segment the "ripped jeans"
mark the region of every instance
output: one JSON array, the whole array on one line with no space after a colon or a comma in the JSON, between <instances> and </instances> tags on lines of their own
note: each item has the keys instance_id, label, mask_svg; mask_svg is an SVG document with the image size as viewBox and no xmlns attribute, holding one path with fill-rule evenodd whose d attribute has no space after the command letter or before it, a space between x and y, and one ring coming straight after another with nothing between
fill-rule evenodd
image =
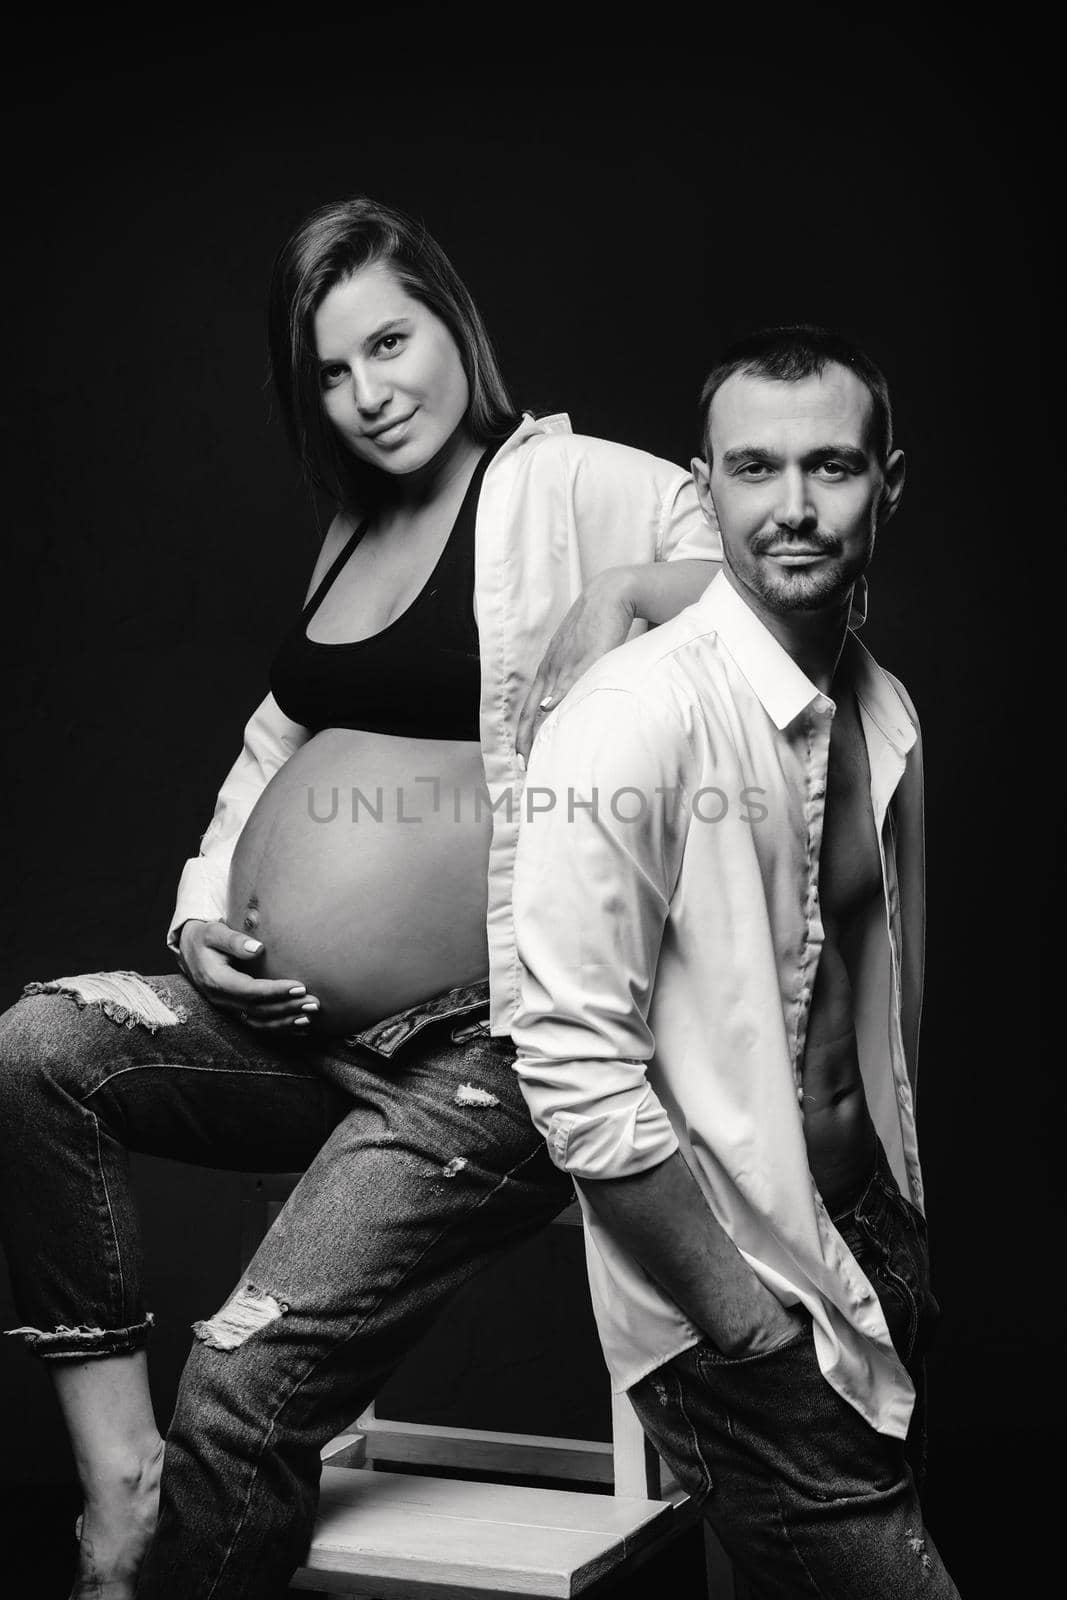
<instances>
[{"instance_id":1,"label":"ripped jeans","mask_svg":"<svg viewBox=\"0 0 1067 1600\"><path fill-rule=\"evenodd\" d=\"M74 996L39 984L0 1019L0 1223L25 1341L43 1358L59 1360L133 1351L145 1344L151 1319L142 1302L139 1230L128 1179L129 1150L225 1169L304 1173L225 1307L197 1328L167 1439L159 1524L137 1590L143 1600L267 1600L282 1595L308 1544L317 1505L321 1447L359 1414L451 1295L486 1262L548 1222L574 1195L569 1181L552 1165L521 1097L509 1041L488 1036L483 984L459 991L368 1030L358 1042L254 1032L209 1005L186 979L111 974Z\"/></svg>"},{"instance_id":2,"label":"ripped jeans","mask_svg":"<svg viewBox=\"0 0 1067 1600\"><path fill-rule=\"evenodd\" d=\"M729 1358L706 1339L671 1359L627 1391L645 1431L697 1502L757 1600L960 1600L923 1521L912 1464L923 1456L922 1360L939 1313L930 1291L925 1222L920 1212L901 1196L881 1148L875 1171L855 1206L833 1220L879 1298L895 1348L916 1383L917 1404L907 1442L880 1435L827 1383L818 1366L810 1322L783 1343L757 1355Z\"/></svg>"}]
</instances>

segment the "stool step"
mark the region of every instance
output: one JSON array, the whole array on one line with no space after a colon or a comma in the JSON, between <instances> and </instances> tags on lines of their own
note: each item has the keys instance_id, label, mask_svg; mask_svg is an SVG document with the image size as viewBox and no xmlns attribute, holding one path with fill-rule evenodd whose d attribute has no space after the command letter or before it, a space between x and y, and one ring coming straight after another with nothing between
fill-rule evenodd
<instances>
[{"instance_id":1,"label":"stool step","mask_svg":"<svg viewBox=\"0 0 1067 1600\"><path fill-rule=\"evenodd\" d=\"M367 1456L377 1461L403 1462L428 1467L466 1468L485 1473L509 1472L517 1475L613 1483L615 1466L612 1444L606 1442L550 1436L449 1427L383 1419L365 1411L354 1426L364 1438ZM363 1462L349 1458L330 1464L362 1466Z\"/></svg>"},{"instance_id":2,"label":"stool step","mask_svg":"<svg viewBox=\"0 0 1067 1600\"><path fill-rule=\"evenodd\" d=\"M526 1596L565 1600L580 1594L605 1573L619 1570L640 1550L676 1529L675 1508L670 1502L629 1499L583 1492L523 1487L326 1466L323 1471L319 1513L307 1561L293 1578L293 1587L333 1593L442 1600L446 1597Z\"/></svg>"}]
</instances>

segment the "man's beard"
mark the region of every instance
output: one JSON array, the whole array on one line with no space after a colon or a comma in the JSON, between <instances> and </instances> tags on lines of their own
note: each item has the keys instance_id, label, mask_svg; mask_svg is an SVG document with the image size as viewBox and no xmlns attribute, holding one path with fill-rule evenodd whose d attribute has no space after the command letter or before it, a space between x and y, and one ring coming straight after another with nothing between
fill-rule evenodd
<instances>
[{"instance_id":1,"label":"man's beard","mask_svg":"<svg viewBox=\"0 0 1067 1600\"><path fill-rule=\"evenodd\" d=\"M748 584L772 610L779 613L819 610L845 601L856 581L870 562L875 537L872 531L863 549L848 563L833 560L814 569L772 567L760 561L754 564L746 578ZM833 558L840 555L841 543L837 536L816 531L796 540L798 548L822 550ZM753 555L760 556L775 547L789 547L778 532L757 536L749 546Z\"/></svg>"}]
</instances>

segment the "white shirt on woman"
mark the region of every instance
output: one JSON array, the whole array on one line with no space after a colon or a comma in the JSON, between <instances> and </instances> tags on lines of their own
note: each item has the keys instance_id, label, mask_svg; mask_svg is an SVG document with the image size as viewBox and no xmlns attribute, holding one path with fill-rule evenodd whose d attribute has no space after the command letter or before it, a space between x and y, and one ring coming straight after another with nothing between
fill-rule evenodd
<instances>
[{"instance_id":1,"label":"white shirt on woman","mask_svg":"<svg viewBox=\"0 0 1067 1600\"><path fill-rule=\"evenodd\" d=\"M606 567L683 559L721 560L721 542L700 508L689 471L628 446L573 433L563 414L537 419L527 416L496 452L484 475L476 517L475 611L479 633L481 665L480 730L485 777L493 813L489 860L487 923L492 1032L508 1033L518 999L519 975L511 907L511 882L524 780L515 750L515 734L527 691L554 630L588 581ZM181 925L188 919L225 920L230 862L241 830L268 781L313 733L285 716L269 693L246 725L242 752L224 781L197 856L185 863L166 943L177 951ZM318 566L324 571L353 532L352 518L341 514L329 529Z\"/></svg>"}]
</instances>

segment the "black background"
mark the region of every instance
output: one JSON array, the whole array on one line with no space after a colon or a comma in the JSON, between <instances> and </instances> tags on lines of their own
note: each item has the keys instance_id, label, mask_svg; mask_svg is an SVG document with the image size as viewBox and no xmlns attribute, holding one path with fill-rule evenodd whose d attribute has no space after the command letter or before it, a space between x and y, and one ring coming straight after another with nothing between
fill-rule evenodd
<instances>
[{"instance_id":1,"label":"black background","mask_svg":"<svg viewBox=\"0 0 1067 1600\"><path fill-rule=\"evenodd\" d=\"M887 370L909 468L906 501L875 555L867 643L910 687L924 724L928 781L929 951L920 1114L942 1331L932 1361L930 1525L966 1594L988 1593L1047 1537L1061 1319L1058 1064L1040 1026L1041 910L1060 851L1060 779L1034 718L1061 589L1064 498L1046 410L1060 379L1052 357L1053 88L1038 13L1015 7L1006 22L906 10L877 21L837 7L604 11L548 4L522 10L369 5L348 23L275 29L180 20L134 34L25 19L9 56L7 106L4 615L7 827L0 1003L31 979L111 967L168 970L162 941L182 860L193 851L249 711L264 692L267 658L307 579L324 519L296 478L265 388L264 301L270 262L285 234L313 204L360 190L425 218L481 305L519 404L570 413L575 427L686 462L697 445L696 394L724 340L759 323L820 320L857 338ZM165 1421L192 1319L214 1310L237 1272L237 1180L139 1160L158 1332L156 1394ZM41 1370L9 1344L0 1353L3 1478L66 1515L72 1469Z\"/></svg>"}]
</instances>

